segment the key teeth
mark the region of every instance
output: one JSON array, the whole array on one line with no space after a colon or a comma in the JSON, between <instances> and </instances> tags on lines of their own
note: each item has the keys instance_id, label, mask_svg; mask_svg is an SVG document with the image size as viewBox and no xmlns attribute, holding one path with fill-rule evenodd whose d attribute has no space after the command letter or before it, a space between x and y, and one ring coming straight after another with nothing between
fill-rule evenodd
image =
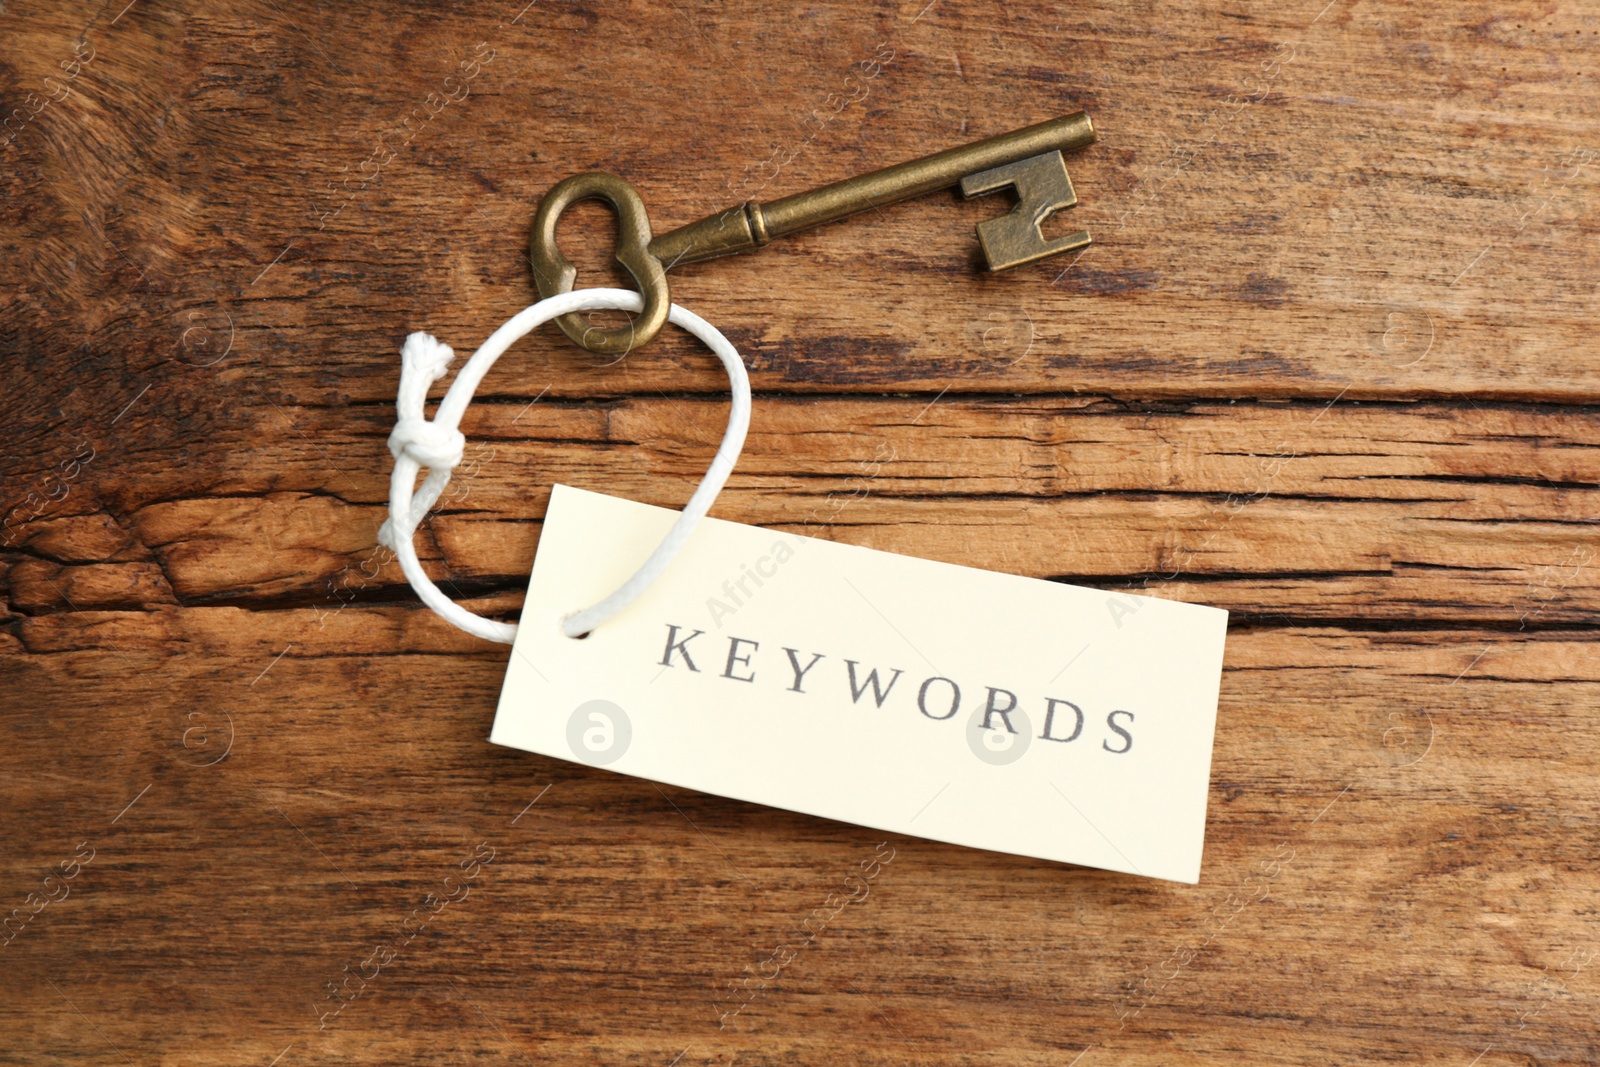
<instances>
[{"instance_id":1,"label":"key teeth","mask_svg":"<svg viewBox=\"0 0 1600 1067\"><path fill-rule=\"evenodd\" d=\"M1009 256L1003 249L993 249L984 229L987 223L978 224L977 233L989 271L995 273L1030 264L1052 256L1085 248L1092 244L1091 235L1086 231L1080 231L1047 242L1041 237L1037 250L1029 254L1019 256L1013 251ZM1004 220L996 219L989 222L1000 222Z\"/></svg>"},{"instance_id":2,"label":"key teeth","mask_svg":"<svg viewBox=\"0 0 1600 1067\"><path fill-rule=\"evenodd\" d=\"M960 184L964 199L972 199L979 196L988 195L1016 184L1016 180L1011 172L1016 164L1004 165L963 177Z\"/></svg>"},{"instance_id":3,"label":"key teeth","mask_svg":"<svg viewBox=\"0 0 1600 1067\"><path fill-rule=\"evenodd\" d=\"M964 195L970 197L990 193L1009 186L1017 192L1017 202L1009 214L977 224L977 232L990 272L996 272L1031 263L1050 256L1086 247L1091 239L1085 230L1051 240L1043 236L1041 224L1056 212L1075 206L1077 199L1060 150L1052 151L964 177L961 184Z\"/></svg>"}]
</instances>

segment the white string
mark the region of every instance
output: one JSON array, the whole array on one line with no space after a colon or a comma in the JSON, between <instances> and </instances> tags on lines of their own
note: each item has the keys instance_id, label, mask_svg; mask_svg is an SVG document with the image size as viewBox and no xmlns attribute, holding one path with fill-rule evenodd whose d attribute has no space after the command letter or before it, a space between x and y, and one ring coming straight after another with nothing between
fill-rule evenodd
<instances>
[{"instance_id":1,"label":"white string","mask_svg":"<svg viewBox=\"0 0 1600 1067\"><path fill-rule=\"evenodd\" d=\"M389 516L378 532L378 541L396 553L404 574L423 602L448 622L477 637L508 644L515 639L517 625L483 618L447 598L424 572L415 551L414 531L447 486L452 470L461 460L466 442L457 425L485 374L512 344L545 322L573 311L612 309L639 312L644 304L638 293L624 289L594 288L565 293L540 301L521 311L492 334L458 372L431 421L423 412L429 386L444 375L455 354L428 333L414 332L404 341L397 403L398 421L387 442L395 460L390 483ZM698 316L673 303L668 320L700 338L721 361L729 376L732 400L727 429L709 469L667 535L633 576L595 605L563 617L562 632L570 638L585 635L630 605L660 576L706 513L728 478L742 449L749 423L751 398L746 369L736 349L718 330ZM429 469L420 487L414 489L421 467Z\"/></svg>"}]
</instances>

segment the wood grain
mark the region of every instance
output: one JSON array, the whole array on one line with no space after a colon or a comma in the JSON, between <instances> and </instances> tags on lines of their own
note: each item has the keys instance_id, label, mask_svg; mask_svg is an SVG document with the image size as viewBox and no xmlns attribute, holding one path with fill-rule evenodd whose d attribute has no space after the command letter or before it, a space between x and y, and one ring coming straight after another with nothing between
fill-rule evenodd
<instances>
[{"instance_id":1,"label":"wood grain","mask_svg":"<svg viewBox=\"0 0 1600 1067\"><path fill-rule=\"evenodd\" d=\"M612 1063L617 1064L1594 1064L1600 994L1596 500L1600 500L1600 245L1595 217L1600 11L1516 2L1484 10L1318 0L1267 11L1169 3L616 4L326 6L301 1L9 3L0 9L0 335L9 386L0 397L1 890L0 1064ZM738 986L883 838L871 831L692 793L486 744L505 656L423 611L374 537L383 513L400 339L425 328L463 352L532 298L525 243L538 196L568 173L607 169L639 187L659 231L746 198L766 199L1083 107L1102 139L1068 160L1091 250L1003 275L982 274L971 227L1002 204L931 196L671 275L674 297L722 328L745 353L757 397L749 443L715 515L934 559L1215 605L1232 611L1201 885L1187 887L901 838L879 881L747 1004ZM501 360L466 419L467 462L418 541L428 570L477 610L514 618L554 481L679 506L715 449L726 414L715 361L675 331L616 365L601 365L546 329ZM561 234L584 284L618 283L605 212L580 204ZM396 955L337 1015L326 992L387 945ZM409 937L408 918L471 870L471 891Z\"/></svg>"}]
</instances>

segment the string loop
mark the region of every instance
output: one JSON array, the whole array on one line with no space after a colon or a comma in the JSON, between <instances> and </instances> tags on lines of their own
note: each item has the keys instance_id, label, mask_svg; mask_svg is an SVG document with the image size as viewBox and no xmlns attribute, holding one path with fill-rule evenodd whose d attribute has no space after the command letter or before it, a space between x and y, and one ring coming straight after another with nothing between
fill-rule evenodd
<instances>
[{"instance_id":1,"label":"string loop","mask_svg":"<svg viewBox=\"0 0 1600 1067\"><path fill-rule=\"evenodd\" d=\"M410 584L429 608L458 628L493 642L512 643L518 626L481 617L447 598L425 573L416 554L414 538L417 527L441 495L463 455L466 440L457 426L483 377L510 345L545 322L573 312L600 308L639 312L645 304L638 292L597 287L544 298L515 315L491 335L459 370L431 420L425 416L427 387L445 375L455 353L448 346L422 331L410 334L402 346L396 425L387 442L395 461L390 480L389 515L378 532L378 542L394 551ZM729 377L732 399L727 429L711 465L671 529L633 576L601 602L563 617L562 630L569 637L583 636L636 601L666 568L712 505L735 465L747 434L751 403L748 375L737 351L721 333L700 317L673 303L667 320L700 338L721 361ZM420 486L415 482L422 467L428 470Z\"/></svg>"}]
</instances>

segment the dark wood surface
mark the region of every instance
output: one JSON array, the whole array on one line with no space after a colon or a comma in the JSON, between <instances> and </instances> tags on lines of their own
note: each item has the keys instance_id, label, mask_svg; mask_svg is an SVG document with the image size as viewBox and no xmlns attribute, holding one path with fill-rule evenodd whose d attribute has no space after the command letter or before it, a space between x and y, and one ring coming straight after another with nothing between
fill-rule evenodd
<instances>
[{"instance_id":1,"label":"dark wood surface","mask_svg":"<svg viewBox=\"0 0 1600 1067\"><path fill-rule=\"evenodd\" d=\"M6 2L0 13L0 293L3 648L0 1064L25 1064L1163 1064L1579 1065L1600 1062L1598 503L1600 496L1599 10L1579 5L1041 3L368 5ZM606 169L635 183L661 231L743 198L769 198L1082 107L1102 139L1069 159L1090 251L999 276L982 274L971 227L1002 204L935 195L672 275L673 293L742 347L757 395L751 439L715 515L819 535L924 557L1216 605L1232 611L1201 884L1191 887L900 838L866 899L840 913L755 997L748 979L884 836L491 746L486 740L507 652L455 632L421 607L374 539L385 495L400 339L423 328L465 352L533 298L525 247L537 198L562 176ZM675 330L618 365L601 366L547 328L499 363L467 417L468 463L418 542L429 568L480 611L516 612L553 481L679 506L715 448L725 408L715 362ZM585 285L615 281L606 212L583 204L562 232Z\"/></svg>"}]
</instances>

